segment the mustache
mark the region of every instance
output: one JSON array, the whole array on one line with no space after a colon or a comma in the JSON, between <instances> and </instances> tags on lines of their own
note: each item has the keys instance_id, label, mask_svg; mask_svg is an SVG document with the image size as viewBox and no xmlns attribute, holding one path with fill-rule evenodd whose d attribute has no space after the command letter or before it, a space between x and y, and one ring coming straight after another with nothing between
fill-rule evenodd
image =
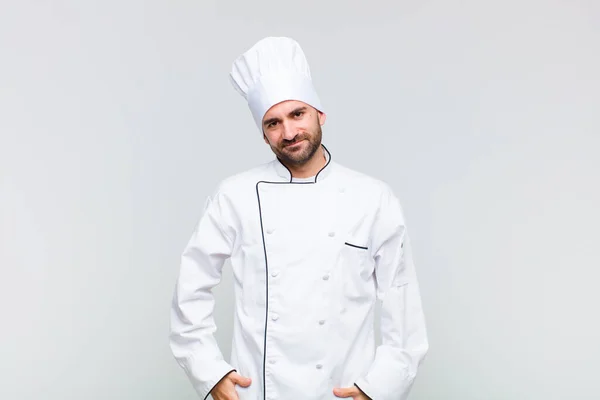
<instances>
[{"instance_id":1,"label":"mustache","mask_svg":"<svg viewBox=\"0 0 600 400\"><path fill-rule=\"evenodd\" d=\"M286 140L285 138L282 142L284 148L285 147L293 145L303 140L308 140L308 137L304 136L298 136L291 140Z\"/></svg>"}]
</instances>

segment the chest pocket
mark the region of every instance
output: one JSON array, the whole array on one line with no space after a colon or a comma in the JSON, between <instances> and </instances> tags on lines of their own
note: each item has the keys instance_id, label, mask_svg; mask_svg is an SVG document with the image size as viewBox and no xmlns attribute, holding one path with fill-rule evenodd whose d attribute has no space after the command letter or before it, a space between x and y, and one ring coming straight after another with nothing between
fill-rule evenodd
<instances>
[{"instance_id":1,"label":"chest pocket","mask_svg":"<svg viewBox=\"0 0 600 400\"><path fill-rule=\"evenodd\" d=\"M339 273L342 279L344 297L350 300L360 300L370 296L373 278L373 273L374 263L371 257L371 253L366 243L361 242L354 237L347 237L342 246L339 259L340 263Z\"/></svg>"}]
</instances>

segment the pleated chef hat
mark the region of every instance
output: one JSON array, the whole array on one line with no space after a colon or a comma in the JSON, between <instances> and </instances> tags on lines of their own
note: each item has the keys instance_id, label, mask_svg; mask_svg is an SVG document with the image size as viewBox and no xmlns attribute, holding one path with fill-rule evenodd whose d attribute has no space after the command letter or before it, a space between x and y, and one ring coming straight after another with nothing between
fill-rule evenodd
<instances>
[{"instance_id":1,"label":"pleated chef hat","mask_svg":"<svg viewBox=\"0 0 600 400\"><path fill-rule=\"evenodd\" d=\"M262 120L266 112L274 105L286 100L297 100L306 103L322 112L320 101L312 83L309 66L300 45L293 39L285 37L268 37L261 40L240 56L233 63L230 78L234 87L247 101L256 124L262 133Z\"/></svg>"}]
</instances>

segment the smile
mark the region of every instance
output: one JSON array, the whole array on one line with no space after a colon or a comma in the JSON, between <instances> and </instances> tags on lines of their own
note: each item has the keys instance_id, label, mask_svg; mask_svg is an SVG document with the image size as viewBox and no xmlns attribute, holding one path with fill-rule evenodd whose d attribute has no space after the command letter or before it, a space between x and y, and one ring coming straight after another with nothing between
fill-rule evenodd
<instances>
[{"instance_id":1,"label":"smile","mask_svg":"<svg viewBox=\"0 0 600 400\"><path fill-rule=\"evenodd\" d=\"M290 145L287 145L286 148L295 147L302 143L305 140L302 140L300 141Z\"/></svg>"}]
</instances>

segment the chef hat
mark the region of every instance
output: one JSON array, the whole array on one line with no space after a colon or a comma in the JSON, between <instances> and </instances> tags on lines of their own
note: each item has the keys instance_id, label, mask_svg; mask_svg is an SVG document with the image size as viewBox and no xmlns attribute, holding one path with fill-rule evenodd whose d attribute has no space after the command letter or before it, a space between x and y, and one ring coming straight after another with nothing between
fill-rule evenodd
<instances>
[{"instance_id":1,"label":"chef hat","mask_svg":"<svg viewBox=\"0 0 600 400\"><path fill-rule=\"evenodd\" d=\"M322 112L320 101L312 83L309 66L300 45L291 38L283 37L267 37L258 42L233 62L230 78L234 87L247 101L256 124L262 132L262 120L266 112L274 105L286 100L297 100L308 104L318 110Z\"/></svg>"}]
</instances>

